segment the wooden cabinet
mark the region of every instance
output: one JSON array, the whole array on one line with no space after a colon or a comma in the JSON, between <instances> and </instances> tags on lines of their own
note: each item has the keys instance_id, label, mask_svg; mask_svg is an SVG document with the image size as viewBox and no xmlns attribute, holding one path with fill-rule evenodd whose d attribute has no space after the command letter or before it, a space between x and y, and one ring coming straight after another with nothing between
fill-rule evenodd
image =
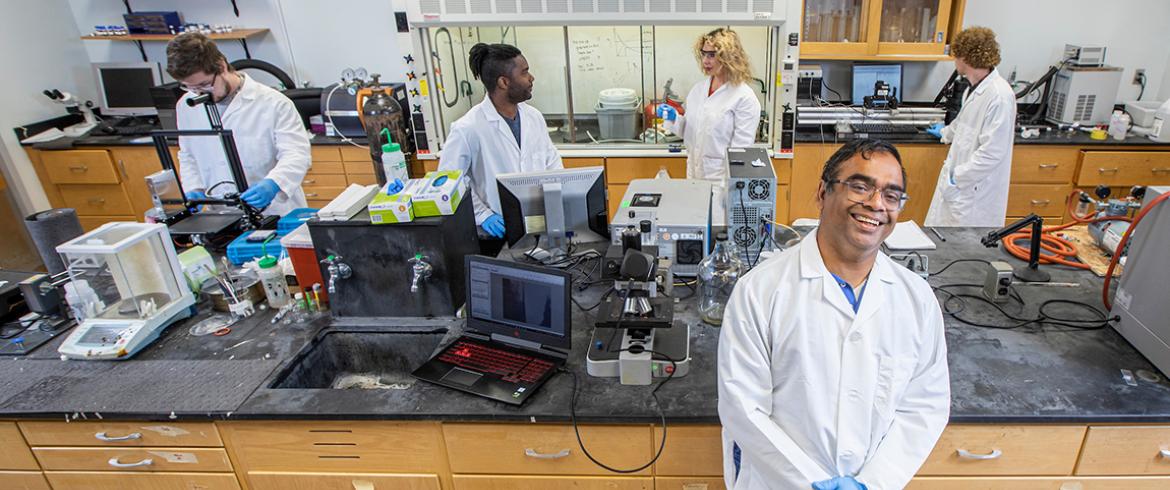
<instances>
[{"instance_id":1,"label":"wooden cabinet","mask_svg":"<svg viewBox=\"0 0 1170 490\"><path fill-rule=\"evenodd\" d=\"M1077 475L1170 475L1170 427L1162 426L1126 426L1122 427L1090 427L1076 470Z\"/></svg>"},{"instance_id":2,"label":"wooden cabinet","mask_svg":"<svg viewBox=\"0 0 1170 490\"><path fill-rule=\"evenodd\" d=\"M600 157L564 157L562 161L564 168L575 168L599 166L605 166L605 159Z\"/></svg>"},{"instance_id":3,"label":"wooden cabinet","mask_svg":"<svg viewBox=\"0 0 1170 490\"><path fill-rule=\"evenodd\" d=\"M1078 453L1086 430L1085 426L981 425L951 425L946 428L929 457L917 473L922 476L946 475L1070 475L1076 463Z\"/></svg>"},{"instance_id":4,"label":"wooden cabinet","mask_svg":"<svg viewBox=\"0 0 1170 490\"><path fill-rule=\"evenodd\" d=\"M1081 156L1081 166L1077 181L1077 186L1093 186L1097 185L1116 186L1149 185L1170 185L1170 151L1082 151Z\"/></svg>"},{"instance_id":5,"label":"wooden cabinet","mask_svg":"<svg viewBox=\"0 0 1170 490\"><path fill-rule=\"evenodd\" d=\"M1016 145L1013 149L1011 181L1021 183L1031 183L1070 184L1075 174L1080 152L1078 148L1072 147L1056 147L1045 145L1030 146Z\"/></svg>"},{"instance_id":6,"label":"wooden cabinet","mask_svg":"<svg viewBox=\"0 0 1170 490\"><path fill-rule=\"evenodd\" d=\"M241 489L234 474L202 473L150 473L108 472L46 472L45 476L54 490L230 490Z\"/></svg>"},{"instance_id":7,"label":"wooden cabinet","mask_svg":"<svg viewBox=\"0 0 1170 490\"><path fill-rule=\"evenodd\" d=\"M453 477L455 490L654 490L654 482L652 478L616 477L561 477L539 476L497 476L475 475L457 475Z\"/></svg>"},{"instance_id":8,"label":"wooden cabinet","mask_svg":"<svg viewBox=\"0 0 1170 490\"><path fill-rule=\"evenodd\" d=\"M727 490L723 477L660 477L655 477L655 490Z\"/></svg>"},{"instance_id":9,"label":"wooden cabinet","mask_svg":"<svg viewBox=\"0 0 1170 490\"><path fill-rule=\"evenodd\" d=\"M594 464L581 452L572 425L469 424L443 424L443 432L452 473L551 475L613 475L606 470ZM627 468L639 466L652 458L650 435L651 430L649 425L611 426L590 425L580 427L581 438L592 454L614 467ZM634 475L650 475L650 470L646 469Z\"/></svg>"},{"instance_id":10,"label":"wooden cabinet","mask_svg":"<svg viewBox=\"0 0 1170 490\"><path fill-rule=\"evenodd\" d=\"M1007 217L1022 217L1032 213L1044 217L1047 223L1060 221L1067 207L1066 200L1070 192L1071 186L1067 184L1012 184L1009 191L1007 213Z\"/></svg>"},{"instance_id":11,"label":"wooden cabinet","mask_svg":"<svg viewBox=\"0 0 1170 490\"><path fill-rule=\"evenodd\" d=\"M373 473L357 474L294 472L249 472L248 477L250 490L441 490L440 479L434 475L386 474Z\"/></svg>"},{"instance_id":12,"label":"wooden cabinet","mask_svg":"<svg viewBox=\"0 0 1170 490\"><path fill-rule=\"evenodd\" d=\"M117 184L121 182L120 173L116 168L108 150L63 150L46 152L41 160L50 181L55 184Z\"/></svg>"},{"instance_id":13,"label":"wooden cabinet","mask_svg":"<svg viewBox=\"0 0 1170 490\"><path fill-rule=\"evenodd\" d=\"M9 422L0 422L0 470L39 470L37 463L15 423Z\"/></svg>"},{"instance_id":14,"label":"wooden cabinet","mask_svg":"<svg viewBox=\"0 0 1170 490\"><path fill-rule=\"evenodd\" d=\"M934 60L946 58L946 47L958 26L962 25L965 0L848 0L842 1L804 0L801 56L806 59L851 59Z\"/></svg>"},{"instance_id":15,"label":"wooden cabinet","mask_svg":"<svg viewBox=\"0 0 1170 490\"><path fill-rule=\"evenodd\" d=\"M234 459L243 472L267 471L272 472L310 470L324 472L362 473L371 472L402 473L437 473L444 467L439 428L437 423L408 423L373 421L361 422L257 422L221 423L220 427Z\"/></svg>"},{"instance_id":16,"label":"wooden cabinet","mask_svg":"<svg viewBox=\"0 0 1170 490\"><path fill-rule=\"evenodd\" d=\"M1144 477L1094 478L1062 477L994 478L944 477L913 478L906 490L1163 490L1170 487L1170 478Z\"/></svg>"},{"instance_id":17,"label":"wooden cabinet","mask_svg":"<svg viewBox=\"0 0 1170 490\"><path fill-rule=\"evenodd\" d=\"M148 446L161 447L222 447L223 444L214 425L209 422L74 422L68 423L41 421L25 421L17 423L30 446L79 446L122 447L127 446L144 447Z\"/></svg>"},{"instance_id":18,"label":"wooden cabinet","mask_svg":"<svg viewBox=\"0 0 1170 490\"><path fill-rule=\"evenodd\" d=\"M720 425L693 425L689 426L669 425L667 431L667 442L662 454L655 466L655 474L659 476L719 476L723 474L722 439ZM653 441L655 449L663 436L662 427L655 427Z\"/></svg>"},{"instance_id":19,"label":"wooden cabinet","mask_svg":"<svg viewBox=\"0 0 1170 490\"><path fill-rule=\"evenodd\" d=\"M225 450L221 448L75 448L41 447L34 449L35 456L44 470L80 471L118 471L151 472L167 471L182 472L232 472L232 467Z\"/></svg>"},{"instance_id":20,"label":"wooden cabinet","mask_svg":"<svg viewBox=\"0 0 1170 490\"><path fill-rule=\"evenodd\" d=\"M633 179L653 178L661 168L666 168L671 178L686 178L686 159L681 157L636 158L615 157L605 158L606 178L608 184L627 184Z\"/></svg>"},{"instance_id":21,"label":"wooden cabinet","mask_svg":"<svg viewBox=\"0 0 1170 490\"><path fill-rule=\"evenodd\" d=\"M38 471L0 471L0 488L7 490L51 490L43 474Z\"/></svg>"}]
</instances>

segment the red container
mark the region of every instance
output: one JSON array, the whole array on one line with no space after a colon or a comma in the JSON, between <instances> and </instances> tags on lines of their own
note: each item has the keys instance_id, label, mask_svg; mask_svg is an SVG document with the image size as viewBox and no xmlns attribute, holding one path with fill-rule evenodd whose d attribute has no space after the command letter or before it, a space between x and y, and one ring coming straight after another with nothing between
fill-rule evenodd
<instances>
[{"instance_id":1,"label":"red container","mask_svg":"<svg viewBox=\"0 0 1170 490\"><path fill-rule=\"evenodd\" d=\"M292 262L298 284L297 290L311 290L313 284L322 284L320 295L322 301L327 301L327 293L317 258L307 226L303 224L281 239L281 243L287 252Z\"/></svg>"}]
</instances>

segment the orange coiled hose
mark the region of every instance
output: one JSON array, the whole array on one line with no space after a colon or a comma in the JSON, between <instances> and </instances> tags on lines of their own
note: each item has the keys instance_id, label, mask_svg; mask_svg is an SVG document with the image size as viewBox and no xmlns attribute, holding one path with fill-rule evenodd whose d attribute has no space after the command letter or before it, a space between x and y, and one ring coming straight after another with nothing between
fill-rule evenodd
<instances>
[{"instance_id":1,"label":"orange coiled hose","mask_svg":"<svg viewBox=\"0 0 1170 490\"><path fill-rule=\"evenodd\" d=\"M1068 197L1066 201L1069 213L1074 221L1061 225L1043 228L1043 233L1041 237L1041 253L1039 263L1044 264L1055 264L1084 269L1091 269L1088 265L1076 260L1077 249L1075 245L1053 233L1078 225L1106 221L1131 221L1130 217L1118 216L1113 216L1098 218L1089 218L1077 215L1073 208L1073 204L1084 191L1075 190ZM1031 231L1021 231L1007 236L1003 241L1005 250L1012 255L1023 260L1028 260L1030 251L1028 245L1021 245L1020 242L1027 243L1031 240Z\"/></svg>"}]
</instances>

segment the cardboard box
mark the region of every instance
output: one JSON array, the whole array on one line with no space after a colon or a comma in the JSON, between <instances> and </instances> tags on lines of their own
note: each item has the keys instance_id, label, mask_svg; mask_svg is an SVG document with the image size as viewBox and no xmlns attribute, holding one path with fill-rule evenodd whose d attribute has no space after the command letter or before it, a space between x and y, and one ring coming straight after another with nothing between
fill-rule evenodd
<instances>
[{"instance_id":1,"label":"cardboard box","mask_svg":"<svg viewBox=\"0 0 1170 490\"><path fill-rule=\"evenodd\" d=\"M402 191L396 194L386 195L386 186L379 190L370 203L368 208L371 224L384 224L403 223L412 221L416 217L410 190L417 180L410 180Z\"/></svg>"},{"instance_id":2,"label":"cardboard box","mask_svg":"<svg viewBox=\"0 0 1170 490\"><path fill-rule=\"evenodd\" d=\"M403 192L410 192L412 196L415 217L421 217L448 215L453 215L462 199L467 193L468 180L461 171L455 170L428 172L423 179L413 179Z\"/></svg>"}]
</instances>

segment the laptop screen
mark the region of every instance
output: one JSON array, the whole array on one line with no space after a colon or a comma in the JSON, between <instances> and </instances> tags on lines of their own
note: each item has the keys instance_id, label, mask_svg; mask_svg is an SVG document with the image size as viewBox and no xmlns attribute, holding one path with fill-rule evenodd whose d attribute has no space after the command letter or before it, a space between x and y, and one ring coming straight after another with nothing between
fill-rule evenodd
<instances>
[{"instance_id":1,"label":"laptop screen","mask_svg":"<svg viewBox=\"0 0 1170 490\"><path fill-rule=\"evenodd\" d=\"M521 264L478 256L469 256L467 271L468 277L467 298L469 326L482 333L493 333L537 343L549 347L568 348L570 344L570 315L569 296L570 276L563 271Z\"/></svg>"}]
</instances>

